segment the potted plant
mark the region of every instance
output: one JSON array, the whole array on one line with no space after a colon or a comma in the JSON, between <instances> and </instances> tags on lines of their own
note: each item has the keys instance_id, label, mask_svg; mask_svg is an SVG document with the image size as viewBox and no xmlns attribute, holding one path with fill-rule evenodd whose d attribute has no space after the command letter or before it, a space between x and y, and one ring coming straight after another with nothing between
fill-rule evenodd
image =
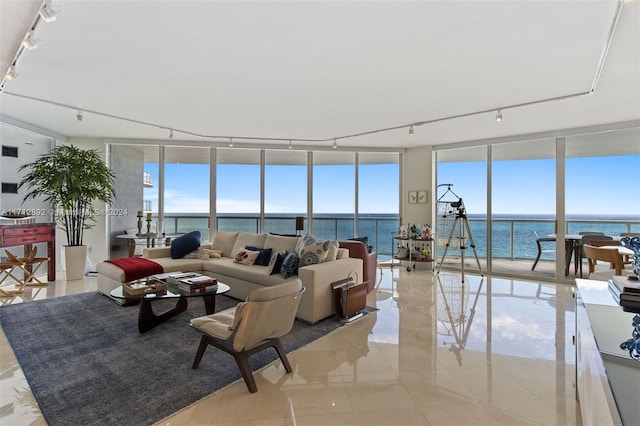
<instances>
[{"instance_id":1,"label":"potted plant","mask_svg":"<svg viewBox=\"0 0 640 426\"><path fill-rule=\"evenodd\" d=\"M115 196L114 188L115 178L113 173L107 166L96 149L82 149L72 145L61 145L54 148L50 153L40 156L36 161L21 166L18 171L28 171L19 184L19 188L26 187L28 191L22 201L32 198L41 197L55 209L55 219L68 236L65 251L66 275L68 280L82 279L84 272L87 248L83 244L83 234L85 229L90 229L95 225L96 209L92 203L96 201L107 203L111 202Z\"/></svg>"}]
</instances>

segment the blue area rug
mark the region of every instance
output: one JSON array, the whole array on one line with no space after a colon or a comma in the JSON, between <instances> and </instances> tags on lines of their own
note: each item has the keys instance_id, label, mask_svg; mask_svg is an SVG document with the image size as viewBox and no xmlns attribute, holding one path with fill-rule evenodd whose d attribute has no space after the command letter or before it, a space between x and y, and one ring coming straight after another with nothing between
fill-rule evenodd
<instances>
[{"instance_id":1,"label":"blue area rug","mask_svg":"<svg viewBox=\"0 0 640 426\"><path fill-rule=\"evenodd\" d=\"M121 307L106 297L94 292L0 307L0 322L42 411L50 425L137 425L154 423L241 378L233 357L212 347L208 348L198 369L191 368L201 335L188 325L189 319L206 314L201 298L190 298L188 310L144 334L139 334L137 328L138 307ZM282 341L287 352L297 349L343 325L332 315L314 326L296 320L293 329ZM277 358L276 350L270 349L251 356L251 365L254 370L261 368ZM235 305L239 301L225 296L217 296L215 312ZM153 310L170 308L169 301L158 301Z\"/></svg>"}]
</instances>

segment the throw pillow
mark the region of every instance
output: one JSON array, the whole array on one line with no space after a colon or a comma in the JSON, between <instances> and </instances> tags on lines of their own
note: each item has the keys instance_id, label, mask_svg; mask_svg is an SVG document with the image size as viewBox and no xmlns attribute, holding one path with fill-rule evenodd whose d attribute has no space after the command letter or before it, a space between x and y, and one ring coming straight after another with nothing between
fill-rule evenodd
<instances>
[{"instance_id":1,"label":"throw pillow","mask_svg":"<svg viewBox=\"0 0 640 426\"><path fill-rule=\"evenodd\" d=\"M196 250L189 253L184 256L183 257L183 258L188 259L209 259L209 255L208 250L201 247L200 247L196 249Z\"/></svg>"},{"instance_id":2,"label":"throw pillow","mask_svg":"<svg viewBox=\"0 0 640 426\"><path fill-rule=\"evenodd\" d=\"M266 248L266 249L258 247L250 246L246 246L245 249L253 251L259 251L259 254L255 262L256 265L264 266L268 266L270 262L272 255L272 248Z\"/></svg>"},{"instance_id":3,"label":"throw pillow","mask_svg":"<svg viewBox=\"0 0 640 426\"><path fill-rule=\"evenodd\" d=\"M277 253L272 255L271 259L268 266L269 267L270 275L279 274L281 271L281 267L284 260L288 253L287 251L282 251L284 252Z\"/></svg>"},{"instance_id":4,"label":"throw pillow","mask_svg":"<svg viewBox=\"0 0 640 426\"><path fill-rule=\"evenodd\" d=\"M222 257L222 251L220 250L208 249L204 249L207 254L208 254L209 258L218 258Z\"/></svg>"},{"instance_id":5,"label":"throw pillow","mask_svg":"<svg viewBox=\"0 0 640 426\"><path fill-rule=\"evenodd\" d=\"M259 251L252 251L242 248L234 254L234 262L247 265L253 265L259 254Z\"/></svg>"},{"instance_id":6,"label":"throw pillow","mask_svg":"<svg viewBox=\"0 0 640 426\"><path fill-rule=\"evenodd\" d=\"M300 267L323 262L327 257L332 246L331 241L327 240L318 240L308 234L303 239L302 244L298 252L299 257ZM337 255L337 241L335 249ZM335 254L334 259L335 261Z\"/></svg>"},{"instance_id":7,"label":"throw pillow","mask_svg":"<svg viewBox=\"0 0 640 426\"><path fill-rule=\"evenodd\" d=\"M183 235L173 240L171 244L170 251L171 258L176 259L182 258L189 253L195 250L200 246L200 242L201 234L199 230L197 230Z\"/></svg>"},{"instance_id":8,"label":"throw pillow","mask_svg":"<svg viewBox=\"0 0 640 426\"><path fill-rule=\"evenodd\" d=\"M299 258L296 252L288 253L282 263L281 270L281 275L283 279L286 279L293 275L297 275L297 273L299 262Z\"/></svg>"}]
</instances>

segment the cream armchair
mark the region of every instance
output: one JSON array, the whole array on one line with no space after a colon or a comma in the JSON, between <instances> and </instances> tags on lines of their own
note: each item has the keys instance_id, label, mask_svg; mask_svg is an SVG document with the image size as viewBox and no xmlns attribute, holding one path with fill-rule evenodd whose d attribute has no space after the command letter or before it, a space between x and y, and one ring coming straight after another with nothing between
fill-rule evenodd
<instances>
[{"instance_id":1,"label":"cream armchair","mask_svg":"<svg viewBox=\"0 0 640 426\"><path fill-rule=\"evenodd\" d=\"M276 350L287 372L291 373L292 369L280 340L285 335L291 330L303 294L305 290L301 281L297 279L289 282L256 290L251 293L245 302L241 302L235 307L210 315L195 318L190 321L191 326L203 334L192 367L197 368L208 345L212 345L232 355L236 361L247 386L250 392L256 392L257 388L249 362L249 357L253 354L272 347Z\"/></svg>"}]
</instances>

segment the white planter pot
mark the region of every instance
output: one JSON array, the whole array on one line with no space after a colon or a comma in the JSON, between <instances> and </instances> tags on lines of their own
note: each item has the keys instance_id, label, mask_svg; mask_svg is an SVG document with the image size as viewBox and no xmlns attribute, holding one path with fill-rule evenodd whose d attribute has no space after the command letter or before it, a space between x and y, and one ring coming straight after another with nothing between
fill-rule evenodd
<instances>
[{"instance_id":1,"label":"white planter pot","mask_svg":"<svg viewBox=\"0 0 640 426\"><path fill-rule=\"evenodd\" d=\"M64 253L66 277L67 281L83 279L84 275L87 252L87 246L83 245L81 246L64 246Z\"/></svg>"}]
</instances>

